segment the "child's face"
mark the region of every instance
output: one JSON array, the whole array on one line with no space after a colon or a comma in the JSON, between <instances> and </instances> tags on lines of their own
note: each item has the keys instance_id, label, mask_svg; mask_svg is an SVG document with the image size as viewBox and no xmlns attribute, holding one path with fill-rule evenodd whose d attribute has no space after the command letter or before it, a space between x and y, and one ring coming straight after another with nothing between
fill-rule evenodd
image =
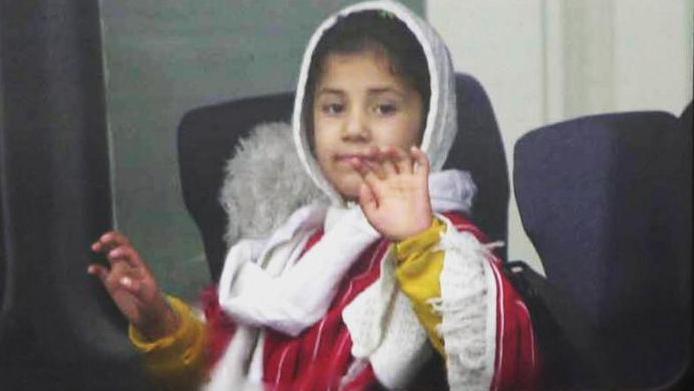
<instances>
[{"instance_id":1,"label":"child's face","mask_svg":"<svg viewBox=\"0 0 694 391\"><path fill-rule=\"evenodd\" d=\"M392 72L388 59L383 55L370 51L351 54L329 54L324 61L322 75L318 81L314 93L313 115L314 151L324 175L343 197L349 200L357 200L362 180L359 174L350 167L348 160L353 157L368 159L367 150L372 146L394 146L407 150L413 145L418 145L421 139L423 119L423 104L421 95L401 77Z\"/></svg>"}]
</instances>

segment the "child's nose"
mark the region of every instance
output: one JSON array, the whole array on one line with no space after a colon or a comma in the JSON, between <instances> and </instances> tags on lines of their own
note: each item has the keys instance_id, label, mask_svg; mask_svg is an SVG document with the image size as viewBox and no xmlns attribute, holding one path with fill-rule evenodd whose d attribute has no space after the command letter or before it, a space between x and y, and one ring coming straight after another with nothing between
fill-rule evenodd
<instances>
[{"instance_id":1,"label":"child's nose","mask_svg":"<svg viewBox=\"0 0 694 391\"><path fill-rule=\"evenodd\" d=\"M343 128L343 139L348 140L358 140L362 141L368 139L369 131L368 119L365 114L358 110L354 110L348 115Z\"/></svg>"}]
</instances>

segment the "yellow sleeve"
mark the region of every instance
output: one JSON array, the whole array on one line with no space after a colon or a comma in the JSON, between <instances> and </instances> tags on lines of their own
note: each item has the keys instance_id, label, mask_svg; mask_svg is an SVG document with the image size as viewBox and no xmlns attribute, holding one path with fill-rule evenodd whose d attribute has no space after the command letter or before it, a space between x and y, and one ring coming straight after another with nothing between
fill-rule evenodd
<instances>
[{"instance_id":1,"label":"yellow sleeve","mask_svg":"<svg viewBox=\"0 0 694 391\"><path fill-rule=\"evenodd\" d=\"M145 367L148 373L159 388L169 390L196 390L203 381L205 361L205 341L206 337L204 324L193 313L189 306L175 297L169 296L168 300L172 308L180 320L180 327L172 334L154 341L149 341L134 327L130 324L129 331L129 338L138 351L143 353Z\"/></svg>"},{"instance_id":2,"label":"yellow sleeve","mask_svg":"<svg viewBox=\"0 0 694 391\"><path fill-rule=\"evenodd\" d=\"M435 218L430 228L420 234L406 239L395 244L395 253L397 261L396 276L401 289L410 299L417 317L426 330L433 345L440 354L445 357L444 342L435 330L436 326L441 323L441 316L433 311L432 306L427 301L441 296L440 280L439 279L443 266L444 252L436 249L441 235L446 229L446 225L441 221Z\"/></svg>"}]
</instances>

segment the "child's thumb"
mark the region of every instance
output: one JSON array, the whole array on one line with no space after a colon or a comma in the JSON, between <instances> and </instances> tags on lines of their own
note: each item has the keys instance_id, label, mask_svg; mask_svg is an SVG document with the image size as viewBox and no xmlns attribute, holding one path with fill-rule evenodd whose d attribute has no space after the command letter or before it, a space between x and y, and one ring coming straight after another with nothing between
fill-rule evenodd
<instances>
[{"instance_id":1,"label":"child's thumb","mask_svg":"<svg viewBox=\"0 0 694 391\"><path fill-rule=\"evenodd\" d=\"M362 208L367 216L372 212L375 212L377 208L377 201L373 191L366 183L362 183L359 193L359 203Z\"/></svg>"},{"instance_id":2,"label":"child's thumb","mask_svg":"<svg viewBox=\"0 0 694 391\"><path fill-rule=\"evenodd\" d=\"M96 276L105 284L108 276L108 270L105 266L97 264L90 264L87 270L88 274L90 274Z\"/></svg>"}]
</instances>

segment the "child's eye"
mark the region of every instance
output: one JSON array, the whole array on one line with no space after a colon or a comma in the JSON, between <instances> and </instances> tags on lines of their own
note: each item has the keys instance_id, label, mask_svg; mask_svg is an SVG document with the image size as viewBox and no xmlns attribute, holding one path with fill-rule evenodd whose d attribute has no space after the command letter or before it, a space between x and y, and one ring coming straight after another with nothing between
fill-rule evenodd
<instances>
[{"instance_id":1,"label":"child's eye","mask_svg":"<svg viewBox=\"0 0 694 391\"><path fill-rule=\"evenodd\" d=\"M392 104L388 103L390 104L377 104L374 109L375 110L376 114L385 116L394 114L397 110L398 109L396 105Z\"/></svg>"},{"instance_id":2,"label":"child's eye","mask_svg":"<svg viewBox=\"0 0 694 391\"><path fill-rule=\"evenodd\" d=\"M329 103L321 105L321 111L326 114L329 115L337 115L343 112L344 110L344 105L339 103Z\"/></svg>"}]
</instances>

